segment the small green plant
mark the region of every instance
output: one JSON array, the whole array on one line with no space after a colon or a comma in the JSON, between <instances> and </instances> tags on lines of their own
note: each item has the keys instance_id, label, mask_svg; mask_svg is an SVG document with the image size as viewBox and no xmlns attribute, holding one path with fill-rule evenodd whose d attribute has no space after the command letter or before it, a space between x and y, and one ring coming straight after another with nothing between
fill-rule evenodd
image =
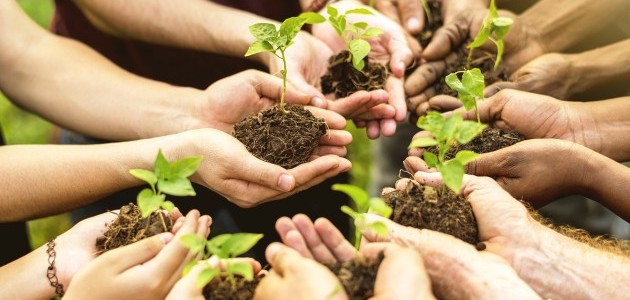
<instances>
[{"instance_id":1,"label":"small green plant","mask_svg":"<svg viewBox=\"0 0 630 300\"><path fill-rule=\"evenodd\" d=\"M235 276L240 276L247 280L252 280L254 276L254 271L252 265L248 262L235 262L230 260L250 250L263 236L262 234L242 233L236 234L223 234L207 240L196 234L188 234L181 237L180 242L186 247L190 249L193 254L202 254L200 260L193 261L186 266L184 270L184 277L196 264L204 264L197 279L197 284L200 288L206 285L218 276L227 278L230 282L235 283ZM207 260L212 257L218 258L217 264L212 264Z\"/></svg>"},{"instance_id":2,"label":"small green plant","mask_svg":"<svg viewBox=\"0 0 630 300\"><path fill-rule=\"evenodd\" d=\"M477 116L477 122L481 124L479 112L477 106L477 100L484 101L484 90L485 88L484 77L479 68L475 68L471 70L460 71L447 75L445 79L446 84L452 89L458 93L458 98L463 104L464 108L468 111L474 108ZM461 81L457 75L463 73Z\"/></svg>"},{"instance_id":3,"label":"small green plant","mask_svg":"<svg viewBox=\"0 0 630 300\"><path fill-rule=\"evenodd\" d=\"M465 121L460 114L453 114L447 119L439 113L431 111L417 121L417 126L431 133L433 137L424 137L416 138L409 146L409 148L417 148L433 146L437 146L438 152L438 156L428 151L424 151L423 158L429 167L436 168L441 174L445 185L458 195L462 185L465 165L477 158L478 154L469 150L463 150L456 153L455 157L447 161L445 158L446 153L453 147L465 144L469 142L482 132L486 125L470 121Z\"/></svg>"},{"instance_id":4,"label":"small green plant","mask_svg":"<svg viewBox=\"0 0 630 300\"><path fill-rule=\"evenodd\" d=\"M368 193L362 189L356 186L347 184L334 184L332 187L333 190L342 192L350 196L354 204L354 209L345 205L341 207L341 211L347 214L354 219L355 231L355 247L359 250L362 232L368 230L372 230L380 236L386 236L388 231L386 225L381 222L367 223L365 216L366 213L375 213L387 218L392 214L392 209L380 198L376 197L370 198Z\"/></svg>"},{"instance_id":5,"label":"small green plant","mask_svg":"<svg viewBox=\"0 0 630 300\"><path fill-rule=\"evenodd\" d=\"M334 7L329 5L326 7L328 15L328 21L343 40L350 54L348 59L352 61L353 67L359 71L362 71L365 66L364 58L371 52L371 46L365 39L376 37L384 33L380 28L372 27L368 27L367 22L362 22L352 23L347 21L347 16L353 14L374 15L369 9L363 8L358 8L347 10L344 14L339 14L339 11ZM323 16L320 15L321 19L319 17L316 21L325 20Z\"/></svg>"},{"instance_id":6,"label":"small green plant","mask_svg":"<svg viewBox=\"0 0 630 300\"><path fill-rule=\"evenodd\" d=\"M305 24L312 24L324 22L325 20L321 15L311 12L302 14L298 17L292 17L283 21L277 30L275 24L267 23L257 23L249 27L250 33L255 37L256 41L251 44L244 56L249 56L263 52L268 52L282 60L283 64L283 68L280 72L283 79L283 84L281 96L281 110L285 113L289 113L285 108L285 100L287 76L287 63L285 54L289 46L293 44L295 38Z\"/></svg>"},{"instance_id":7,"label":"small green plant","mask_svg":"<svg viewBox=\"0 0 630 300\"><path fill-rule=\"evenodd\" d=\"M154 171L139 169L133 169L129 171L133 176L148 183L151 188L145 188L137 195L137 203L143 218L147 217L161 208L170 212L174 208L174 204L170 201L166 200L166 195L177 196L195 196L196 194L188 177L195 173L203 159L203 156L188 157L169 163L163 155L160 148L154 164ZM165 230L167 230L164 220L162 220ZM161 213L159 217L163 218Z\"/></svg>"},{"instance_id":8,"label":"small green plant","mask_svg":"<svg viewBox=\"0 0 630 300\"><path fill-rule=\"evenodd\" d=\"M472 60L474 49L482 46L489 40L495 44L497 48L497 57L495 61L494 68L496 70L501 62L504 50L504 43L503 38L509 33L511 25L513 24L513 19L506 17L500 17L495 4L495 0L491 0L488 14L485 19L480 30L472 42L467 46L469 49L466 68L467 70L469 68Z\"/></svg>"}]
</instances>

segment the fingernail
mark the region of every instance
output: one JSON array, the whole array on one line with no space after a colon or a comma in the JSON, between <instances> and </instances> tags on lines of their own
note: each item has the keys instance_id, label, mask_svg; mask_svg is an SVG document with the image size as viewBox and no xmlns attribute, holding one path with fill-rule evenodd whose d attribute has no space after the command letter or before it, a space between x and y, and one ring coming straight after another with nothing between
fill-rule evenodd
<instances>
[{"instance_id":1,"label":"fingernail","mask_svg":"<svg viewBox=\"0 0 630 300\"><path fill-rule=\"evenodd\" d=\"M266 253L268 257L269 258L273 258L276 254L281 248L281 246L279 243L273 242L275 243L271 243L267 248Z\"/></svg>"},{"instance_id":2,"label":"fingernail","mask_svg":"<svg viewBox=\"0 0 630 300\"><path fill-rule=\"evenodd\" d=\"M409 19L408 20L406 26L409 31L419 31L420 29L420 22L418 18L417 17L413 17Z\"/></svg>"},{"instance_id":3,"label":"fingernail","mask_svg":"<svg viewBox=\"0 0 630 300\"><path fill-rule=\"evenodd\" d=\"M160 238L160 239L164 245L165 244L169 243L172 240L173 236L171 233L163 233Z\"/></svg>"},{"instance_id":4,"label":"fingernail","mask_svg":"<svg viewBox=\"0 0 630 300\"><path fill-rule=\"evenodd\" d=\"M318 107L324 107L325 102L324 101L324 100L318 97L313 97L311 103L313 106Z\"/></svg>"},{"instance_id":5,"label":"fingernail","mask_svg":"<svg viewBox=\"0 0 630 300\"><path fill-rule=\"evenodd\" d=\"M294 177L286 173L281 175L278 181L278 187L282 190L286 192L290 191L293 189L294 183Z\"/></svg>"}]
</instances>

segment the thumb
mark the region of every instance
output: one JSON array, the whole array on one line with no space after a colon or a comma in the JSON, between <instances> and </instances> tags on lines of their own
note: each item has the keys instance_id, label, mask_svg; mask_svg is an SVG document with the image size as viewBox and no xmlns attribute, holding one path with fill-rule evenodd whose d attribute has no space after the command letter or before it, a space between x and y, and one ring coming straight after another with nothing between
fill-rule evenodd
<instances>
[{"instance_id":1,"label":"thumb","mask_svg":"<svg viewBox=\"0 0 630 300\"><path fill-rule=\"evenodd\" d=\"M300 269L300 262L304 259L297 251L282 244L277 242L274 242L268 246L265 252L266 259L272 267L279 275L284 276L285 273Z\"/></svg>"},{"instance_id":2,"label":"thumb","mask_svg":"<svg viewBox=\"0 0 630 300\"><path fill-rule=\"evenodd\" d=\"M465 166L467 174L478 176L486 176L495 178L504 175L504 168L500 167L499 161L503 160L503 149L496 151L482 154L477 158L469 163Z\"/></svg>"},{"instance_id":3,"label":"thumb","mask_svg":"<svg viewBox=\"0 0 630 300\"><path fill-rule=\"evenodd\" d=\"M134 266L142 264L156 256L173 237L173 233L162 233L157 235L150 237L129 245L109 251L97 258L102 264L111 268L120 273Z\"/></svg>"},{"instance_id":4,"label":"thumb","mask_svg":"<svg viewBox=\"0 0 630 300\"><path fill-rule=\"evenodd\" d=\"M290 174L287 170L274 164L269 163L257 158L251 154L247 153L242 162L234 172L235 176L242 180L254 183L276 190L284 192L288 192L294 189L296 183L294 176Z\"/></svg>"},{"instance_id":5,"label":"thumb","mask_svg":"<svg viewBox=\"0 0 630 300\"><path fill-rule=\"evenodd\" d=\"M508 81L500 81L502 82L497 82L485 88L484 93L484 97L488 98L505 89L512 89L521 90L521 89L520 85L514 82Z\"/></svg>"},{"instance_id":6,"label":"thumb","mask_svg":"<svg viewBox=\"0 0 630 300\"><path fill-rule=\"evenodd\" d=\"M283 81L281 78L259 71L248 71L251 79L251 84L255 87L257 92L261 98L267 98L277 102L281 101L283 85ZM285 100L289 103L303 105L311 104L312 97L302 91L297 90L290 86L286 89Z\"/></svg>"},{"instance_id":7,"label":"thumb","mask_svg":"<svg viewBox=\"0 0 630 300\"><path fill-rule=\"evenodd\" d=\"M423 57L428 61L433 61L445 58L448 54L452 52L464 42L468 34L464 18L459 18L452 23L445 25L436 31L434 36L423 52Z\"/></svg>"}]
</instances>

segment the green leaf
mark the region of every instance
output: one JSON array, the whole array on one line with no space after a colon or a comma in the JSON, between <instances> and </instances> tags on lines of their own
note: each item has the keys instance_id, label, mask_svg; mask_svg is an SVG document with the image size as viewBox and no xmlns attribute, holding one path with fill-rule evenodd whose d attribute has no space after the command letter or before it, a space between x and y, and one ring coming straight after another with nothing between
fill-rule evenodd
<instances>
[{"instance_id":1,"label":"green leaf","mask_svg":"<svg viewBox=\"0 0 630 300\"><path fill-rule=\"evenodd\" d=\"M229 234L222 234L213 238L206 243L206 248L208 252L220 258L227 258L229 257L229 253L228 253L222 248L224 243L228 241L231 237L233 235Z\"/></svg>"},{"instance_id":2,"label":"green leaf","mask_svg":"<svg viewBox=\"0 0 630 300\"><path fill-rule=\"evenodd\" d=\"M466 47L469 48L477 48L485 44L489 38L491 34L492 29L491 26L486 26L485 23L484 24L478 33L473 41Z\"/></svg>"},{"instance_id":3,"label":"green leaf","mask_svg":"<svg viewBox=\"0 0 630 300\"><path fill-rule=\"evenodd\" d=\"M317 24L322 23L326 21L326 18L320 14L315 12L305 12L299 15L299 17L305 19L305 23L310 24Z\"/></svg>"},{"instance_id":4,"label":"green leaf","mask_svg":"<svg viewBox=\"0 0 630 300\"><path fill-rule=\"evenodd\" d=\"M146 182L152 186L152 187L157 183L158 179L156 175L152 172L147 170L139 169L131 169L133 170L128 171L135 177Z\"/></svg>"},{"instance_id":5,"label":"green leaf","mask_svg":"<svg viewBox=\"0 0 630 300\"><path fill-rule=\"evenodd\" d=\"M265 41L255 41L248 49L244 56L249 56L257 54L263 52L274 52L274 48L273 47L269 42Z\"/></svg>"},{"instance_id":6,"label":"green leaf","mask_svg":"<svg viewBox=\"0 0 630 300\"><path fill-rule=\"evenodd\" d=\"M372 231L376 232L379 237L384 237L388 235L389 231L387 226L382 222L381 222L378 221L373 223L368 226Z\"/></svg>"},{"instance_id":7,"label":"green leaf","mask_svg":"<svg viewBox=\"0 0 630 300\"><path fill-rule=\"evenodd\" d=\"M158 189L163 193L175 196L195 196L196 194L193 188L191 183L189 179L183 178L174 178L170 179L167 178L158 180Z\"/></svg>"},{"instance_id":8,"label":"green leaf","mask_svg":"<svg viewBox=\"0 0 630 300\"><path fill-rule=\"evenodd\" d=\"M368 28L361 36L363 38L373 38L383 34L383 30L379 29L381 28L370 27L372 28Z\"/></svg>"},{"instance_id":9,"label":"green leaf","mask_svg":"<svg viewBox=\"0 0 630 300\"><path fill-rule=\"evenodd\" d=\"M423 159L427 164L429 167L433 168L437 166L438 164L438 158L435 154L428 151L424 151L423 155Z\"/></svg>"},{"instance_id":10,"label":"green leaf","mask_svg":"<svg viewBox=\"0 0 630 300\"><path fill-rule=\"evenodd\" d=\"M198 288L202 288L212 281L212 280L222 272L218 269L212 268L206 268L200 272L196 282Z\"/></svg>"},{"instance_id":11,"label":"green leaf","mask_svg":"<svg viewBox=\"0 0 630 300\"><path fill-rule=\"evenodd\" d=\"M438 144L438 143L435 139L428 137L420 137L413 140L412 141L408 147L408 149L417 148L421 148L425 147L434 146Z\"/></svg>"},{"instance_id":12,"label":"green leaf","mask_svg":"<svg viewBox=\"0 0 630 300\"><path fill-rule=\"evenodd\" d=\"M142 217L145 218L149 216L153 212L157 211L160 207L165 198L165 195L155 195L151 189L145 188L138 194L137 199L138 206L141 212Z\"/></svg>"},{"instance_id":13,"label":"green leaf","mask_svg":"<svg viewBox=\"0 0 630 300\"><path fill-rule=\"evenodd\" d=\"M167 211L167 212L171 212L175 207L175 205L170 201L165 201L161 204L161 208Z\"/></svg>"},{"instance_id":14,"label":"green leaf","mask_svg":"<svg viewBox=\"0 0 630 300\"><path fill-rule=\"evenodd\" d=\"M193 157L189 157L183 158L172 163L169 168L169 172L170 176L175 177L179 177L186 178L192 175L196 172L200 165L203 160L203 156L195 156Z\"/></svg>"},{"instance_id":15,"label":"green leaf","mask_svg":"<svg viewBox=\"0 0 630 300\"><path fill-rule=\"evenodd\" d=\"M387 205L381 198L375 197L370 199L368 212L371 213L375 213L386 218L389 218L393 212L392 208Z\"/></svg>"},{"instance_id":16,"label":"green leaf","mask_svg":"<svg viewBox=\"0 0 630 300\"><path fill-rule=\"evenodd\" d=\"M188 275L193 268L198 264L198 261L194 260L187 263L182 272L182 277Z\"/></svg>"},{"instance_id":17,"label":"green leaf","mask_svg":"<svg viewBox=\"0 0 630 300\"><path fill-rule=\"evenodd\" d=\"M329 16L334 17L338 16L338 11L335 7L328 5L327 4L326 8L329 15Z\"/></svg>"},{"instance_id":18,"label":"green leaf","mask_svg":"<svg viewBox=\"0 0 630 300\"><path fill-rule=\"evenodd\" d=\"M459 93L460 93L466 90L465 89L462 83L459 78L457 73L451 73L445 77L445 81L448 86L453 90L458 92Z\"/></svg>"},{"instance_id":19,"label":"green leaf","mask_svg":"<svg viewBox=\"0 0 630 300\"><path fill-rule=\"evenodd\" d=\"M362 70L364 65L363 60L369 53L371 49L370 44L366 41L362 39L355 39L350 42L349 47L349 51L351 52L353 65L356 69L360 71ZM362 65L363 62L363 66Z\"/></svg>"},{"instance_id":20,"label":"green leaf","mask_svg":"<svg viewBox=\"0 0 630 300\"><path fill-rule=\"evenodd\" d=\"M463 180L464 172L464 167L459 161L455 160L450 160L445 163L437 166L439 171L442 175L444 183L447 187L457 194L459 194Z\"/></svg>"},{"instance_id":21,"label":"green leaf","mask_svg":"<svg viewBox=\"0 0 630 300\"><path fill-rule=\"evenodd\" d=\"M369 25L365 22L356 22L358 23L353 23L353 26L360 29L365 30L368 26Z\"/></svg>"},{"instance_id":22,"label":"green leaf","mask_svg":"<svg viewBox=\"0 0 630 300\"><path fill-rule=\"evenodd\" d=\"M274 24L268 23L257 23L250 26L249 25L249 30L252 35L259 41L269 41L276 37L277 31L276 32L276 27Z\"/></svg>"},{"instance_id":23,"label":"green leaf","mask_svg":"<svg viewBox=\"0 0 630 300\"><path fill-rule=\"evenodd\" d=\"M462 77L462 81L463 87L468 93L480 99L484 99L484 90L485 86L484 81L484 77L479 68L473 68L475 69L465 71Z\"/></svg>"},{"instance_id":24,"label":"green leaf","mask_svg":"<svg viewBox=\"0 0 630 300\"><path fill-rule=\"evenodd\" d=\"M358 212L362 213L367 211L369 207L369 201L370 197L368 193L359 187L353 185L347 184L332 184L332 190L342 192L348 195L353 201L355 205Z\"/></svg>"},{"instance_id":25,"label":"green leaf","mask_svg":"<svg viewBox=\"0 0 630 300\"><path fill-rule=\"evenodd\" d=\"M496 70L500 64L502 60L502 58L504 51L504 44L503 40L499 40L495 42L495 43L497 47L497 57L493 68Z\"/></svg>"},{"instance_id":26,"label":"green leaf","mask_svg":"<svg viewBox=\"0 0 630 300\"><path fill-rule=\"evenodd\" d=\"M463 121L460 125L454 136L456 141L460 144L465 144L469 142L474 139L477 135L481 133L486 126L485 124L481 124L473 121Z\"/></svg>"},{"instance_id":27,"label":"green leaf","mask_svg":"<svg viewBox=\"0 0 630 300\"><path fill-rule=\"evenodd\" d=\"M435 136L435 134L439 134L444 124L445 120L444 116L437 112L433 111L429 111L426 115L421 117L417 122L417 126L422 129L426 130L434 134L434 135L439 141L440 137Z\"/></svg>"},{"instance_id":28,"label":"green leaf","mask_svg":"<svg viewBox=\"0 0 630 300\"><path fill-rule=\"evenodd\" d=\"M442 136L444 140L448 142L452 141L454 135L456 130L457 130L462 121L462 117L460 113L455 113L451 115L446 120L439 134Z\"/></svg>"},{"instance_id":29,"label":"green leaf","mask_svg":"<svg viewBox=\"0 0 630 300\"><path fill-rule=\"evenodd\" d=\"M158 153L157 157L154 163L154 171L155 175L159 178L163 178L168 176L169 164L165 157L163 155L161 149L160 149Z\"/></svg>"},{"instance_id":30,"label":"green leaf","mask_svg":"<svg viewBox=\"0 0 630 300\"><path fill-rule=\"evenodd\" d=\"M356 220L357 216L360 215L359 213L354 210L350 207L345 205L342 205L340 209L341 209L341 211L345 213L351 217L352 218Z\"/></svg>"},{"instance_id":31,"label":"green leaf","mask_svg":"<svg viewBox=\"0 0 630 300\"><path fill-rule=\"evenodd\" d=\"M356 8L354 9L346 10L345 15L356 14L373 15L374 15L372 11L368 9L364 8Z\"/></svg>"},{"instance_id":32,"label":"green leaf","mask_svg":"<svg viewBox=\"0 0 630 300\"><path fill-rule=\"evenodd\" d=\"M279 36L286 37L285 47L279 43L278 42L279 47L284 48L292 41L301 29L305 23L306 19L298 17L292 17L283 21L280 27L279 32Z\"/></svg>"},{"instance_id":33,"label":"green leaf","mask_svg":"<svg viewBox=\"0 0 630 300\"><path fill-rule=\"evenodd\" d=\"M460 95L459 98L463 105L467 112L475 108L476 106L476 99L474 96L467 94L463 95Z\"/></svg>"},{"instance_id":34,"label":"green leaf","mask_svg":"<svg viewBox=\"0 0 630 300\"><path fill-rule=\"evenodd\" d=\"M480 156L476 153L472 151L468 150L464 150L457 152L457 153L454 159L460 162L460 164L464 165L464 166L476 159L476 158Z\"/></svg>"},{"instance_id":35,"label":"green leaf","mask_svg":"<svg viewBox=\"0 0 630 300\"><path fill-rule=\"evenodd\" d=\"M223 252L227 253L229 257L235 257L240 255L250 250L263 236L262 234L242 233L238 233L234 234L231 234L230 238L224 242L221 246Z\"/></svg>"},{"instance_id":36,"label":"green leaf","mask_svg":"<svg viewBox=\"0 0 630 300\"><path fill-rule=\"evenodd\" d=\"M192 233L184 235L180 238L180 243L190 250L194 253L199 253L204 250L206 240L199 235Z\"/></svg>"},{"instance_id":37,"label":"green leaf","mask_svg":"<svg viewBox=\"0 0 630 300\"><path fill-rule=\"evenodd\" d=\"M496 27L501 27L506 28L504 27L509 27L514 23L513 19L512 19L508 17L497 17L499 18L494 18L492 21L492 25Z\"/></svg>"},{"instance_id":38,"label":"green leaf","mask_svg":"<svg viewBox=\"0 0 630 300\"><path fill-rule=\"evenodd\" d=\"M239 275L241 276L248 281L253 279L254 274L252 265L250 263L246 262L229 262L227 265L226 272L230 274Z\"/></svg>"}]
</instances>

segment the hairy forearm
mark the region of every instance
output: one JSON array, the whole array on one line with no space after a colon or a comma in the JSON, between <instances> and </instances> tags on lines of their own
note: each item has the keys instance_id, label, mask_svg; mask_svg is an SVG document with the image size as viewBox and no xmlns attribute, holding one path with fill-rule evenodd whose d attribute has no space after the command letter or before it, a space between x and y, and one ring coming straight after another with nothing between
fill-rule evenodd
<instances>
[{"instance_id":1,"label":"hairy forearm","mask_svg":"<svg viewBox=\"0 0 630 300\"><path fill-rule=\"evenodd\" d=\"M568 48L598 32L615 20L630 8L630 3L626 0L593 1L589 0L541 0L521 15L520 14L519 19L537 32L543 45L547 47L546 52L560 52Z\"/></svg>"},{"instance_id":2,"label":"hairy forearm","mask_svg":"<svg viewBox=\"0 0 630 300\"><path fill-rule=\"evenodd\" d=\"M96 27L103 31L116 36L164 45L210 52L237 57L243 57L248 47L254 40L248 30L249 25L261 22L275 22L271 20L246 12L224 6L204 0L173 1L163 0L126 1L122 0L74 0L77 4ZM251 57L267 65L268 56L262 54Z\"/></svg>"},{"instance_id":3,"label":"hairy forearm","mask_svg":"<svg viewBox=\"0 0 630 300\"><path fill-rule=\"evenodd\" d=\"M611 254L591 247L556 232L537 223L535 229L537 241L531 241L535 246L525 248L515 252L515 257L512 263L522 279L526 282L540 295L546 299L620 299L626 295L627 283L630 279L630 261L626 258Z\"/></svg>"},{"instance_id":4,"label":"hairy forearm","mask_svg":"<svg viewBox=\"0 0 630 300\"><path fill-rule=\"evenodd\" d=\"M178 135L129 142L94 145L21 145L0 147L0 178L4 185L0 192L0 209L3 213L0 218L0 222L30 219L64 212L93 202L115 192L143 183L129 174L129 169L152 169L154 159L159 149L163 150L167 158L181 155L183 144Z\"/></svg>"},{"instance_id":5,"label":"hairy forearm","mask_svg":"<svg viewBox=\"0 0 630 300\"><path fill-rule=\"evenodd\" d=\"M593 87L609 82L626 82L630 81L630 57L627 53L627 49L630 49L630 38L622 41L600 48L578 54L570 54L565 56L571 61L572 71L572 75L577 77L571 89L573 94L587 91Z\"/></svg>"},{"instance_id":6,"label":"hairy forearm","mask_svg":"<svg viewBox=\"0 0 630 300\"><path fill-rule=\"evenodd\" d=\"M580 128L573 128L584 141L584 145L600 145L592 149L617 161L630 161L630 139L627 138L630 131L630 97L623 97L614 99L591 102L568 102L567 105L573 107L578 111L579 117L582 120Z\"/></svg>"}]
</instances>

